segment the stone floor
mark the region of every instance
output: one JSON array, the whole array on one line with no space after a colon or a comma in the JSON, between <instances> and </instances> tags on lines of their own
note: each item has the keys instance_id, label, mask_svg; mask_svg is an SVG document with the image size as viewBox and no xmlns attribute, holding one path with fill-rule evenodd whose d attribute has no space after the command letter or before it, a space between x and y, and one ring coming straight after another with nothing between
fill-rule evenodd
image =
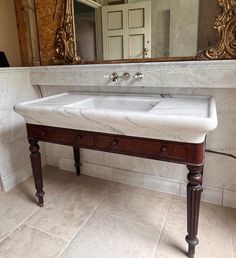
<instances>
[{"instance_id":1,"label":"stone floor","mask_svg":"<svg viewBox=\"0 0 236 258\"><path fill-rule=\"evenodd\" d=\"M0 258L38 258L69 257L96 258L177 258L186 257L187 246L184 239L186 234L186 203L184 199L175 197L171 195L115 183L86 176L77 177L73 174L47 166L44 170L45 193L45 208L40 208L35 204L33 178L29 179L7 193L0 193ZM199 230L200 244L197 248L196 258L227 258L236 257L236 210L209 204L202 203Z\"/></svg>"}]
</instances>

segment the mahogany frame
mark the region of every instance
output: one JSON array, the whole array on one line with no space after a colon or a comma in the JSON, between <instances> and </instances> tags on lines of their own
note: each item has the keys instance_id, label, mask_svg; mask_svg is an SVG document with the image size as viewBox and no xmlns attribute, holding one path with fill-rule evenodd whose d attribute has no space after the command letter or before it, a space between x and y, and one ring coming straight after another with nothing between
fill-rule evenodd
<instances>
[{"instance_id":1,"label":"mahogany frame","mask_svg":"<svg viewBox=\"0 0 236 258\"><path fill-rule=\"evenodd\" d=\"M77 130L39 125L27 124L27 135L30 146L30 155L36 191L36 195L38 198L38 204L41 208L44 204L43 197L45 193L43 189L43 183L41 159L38 142L40 141L72 146L74 151L75 167L76 167L77 175L80 175L80 148L91 149L102 151L122 154L176 163L187 165L189 172L187 178L188 178L187 193L187 233L186 240L188 244L188 251L189 257L193 258L195 253L195 247L199 242L197 236L199 215L200 201L202 189L203 168L205 152L205 142L198 144L187 143L154 139L125 136L95 132Z\"/></svg>"}]
</instances>

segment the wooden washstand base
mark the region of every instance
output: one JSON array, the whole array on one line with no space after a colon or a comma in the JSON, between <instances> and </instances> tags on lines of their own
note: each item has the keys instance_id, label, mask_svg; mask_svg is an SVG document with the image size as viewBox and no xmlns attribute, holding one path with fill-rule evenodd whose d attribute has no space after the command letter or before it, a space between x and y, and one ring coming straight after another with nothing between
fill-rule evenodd
<instances>
[{"instance_id":1,"label":"wooden washstand base","mask_svg":"<svg viewBox=\"0 0 236 258\"><path fill-rule=\"evenodd\" d=\"M190 258L193 258L195 253L195 247L199 242L197 236L199 215L201 192L202 194L202 185L203 169L205 150L205 143L196 144L161 140L117 135L100 133L53 127L38 125L27 124L27 129L28 139L30 146L30 155L36 191L36 195L38 199L38 204L41 208L44 203L43 197L45 193L43 190L43 181L41 159L38 142L41 141L71 146L73 147L76 171L78 176L80 175L80 148L90 149L108 152L159 160L187 165L189 172L187 178L188 178L187 193L187 233L186 240L188 244L188 254Z\"/></svg>"}]
</instances>

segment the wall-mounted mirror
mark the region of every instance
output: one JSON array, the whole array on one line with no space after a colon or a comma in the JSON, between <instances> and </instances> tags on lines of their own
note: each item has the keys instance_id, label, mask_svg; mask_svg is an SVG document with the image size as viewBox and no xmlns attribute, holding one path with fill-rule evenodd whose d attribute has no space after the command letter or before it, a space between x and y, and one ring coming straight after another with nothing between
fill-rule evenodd
<instances>
[{"instance_id":1,"label":"wall-mounted mirror","mask_svg":"<svg viewBox=\"0 0 236 258\"><path fill-rule=\"evenodd\" d=\"M69 28L70 37L62 48L62 39L57 35L57 53L66 61L66 55L64 50L68 49L68 62L82 62L122 60L140 60L145 61L163 59L163 58L170 59L176 58L185 60L197 58L231 58L236 57L236 0L116 0L65 0L64 20L59 30L60 31L67 26L67 33Z\"/></svg>"}]
</instances>

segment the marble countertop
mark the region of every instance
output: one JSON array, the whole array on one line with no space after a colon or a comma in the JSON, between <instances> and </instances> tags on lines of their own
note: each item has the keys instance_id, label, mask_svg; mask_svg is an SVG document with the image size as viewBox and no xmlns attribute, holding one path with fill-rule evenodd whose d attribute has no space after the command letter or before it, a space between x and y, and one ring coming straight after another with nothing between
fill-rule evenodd
<instances>
[{"instance_id":1,"label":"marble countertop","mask_svg":"<svg viewBox=\"0 0 236 258\"><path fill-rule=\"evenodd\" d=\"M102 93L94 95L88 93L84 94L77 92L69 92L61 94L18 104L14 106L15 111L23 116L27 123L92 131L123 135L167 140L194 143L202 143L205 137L208 132L215 129L217 125L217 118L215 101L213 97L203 96L160 95L115 95Z\"/></svg>"}]
</instances>

